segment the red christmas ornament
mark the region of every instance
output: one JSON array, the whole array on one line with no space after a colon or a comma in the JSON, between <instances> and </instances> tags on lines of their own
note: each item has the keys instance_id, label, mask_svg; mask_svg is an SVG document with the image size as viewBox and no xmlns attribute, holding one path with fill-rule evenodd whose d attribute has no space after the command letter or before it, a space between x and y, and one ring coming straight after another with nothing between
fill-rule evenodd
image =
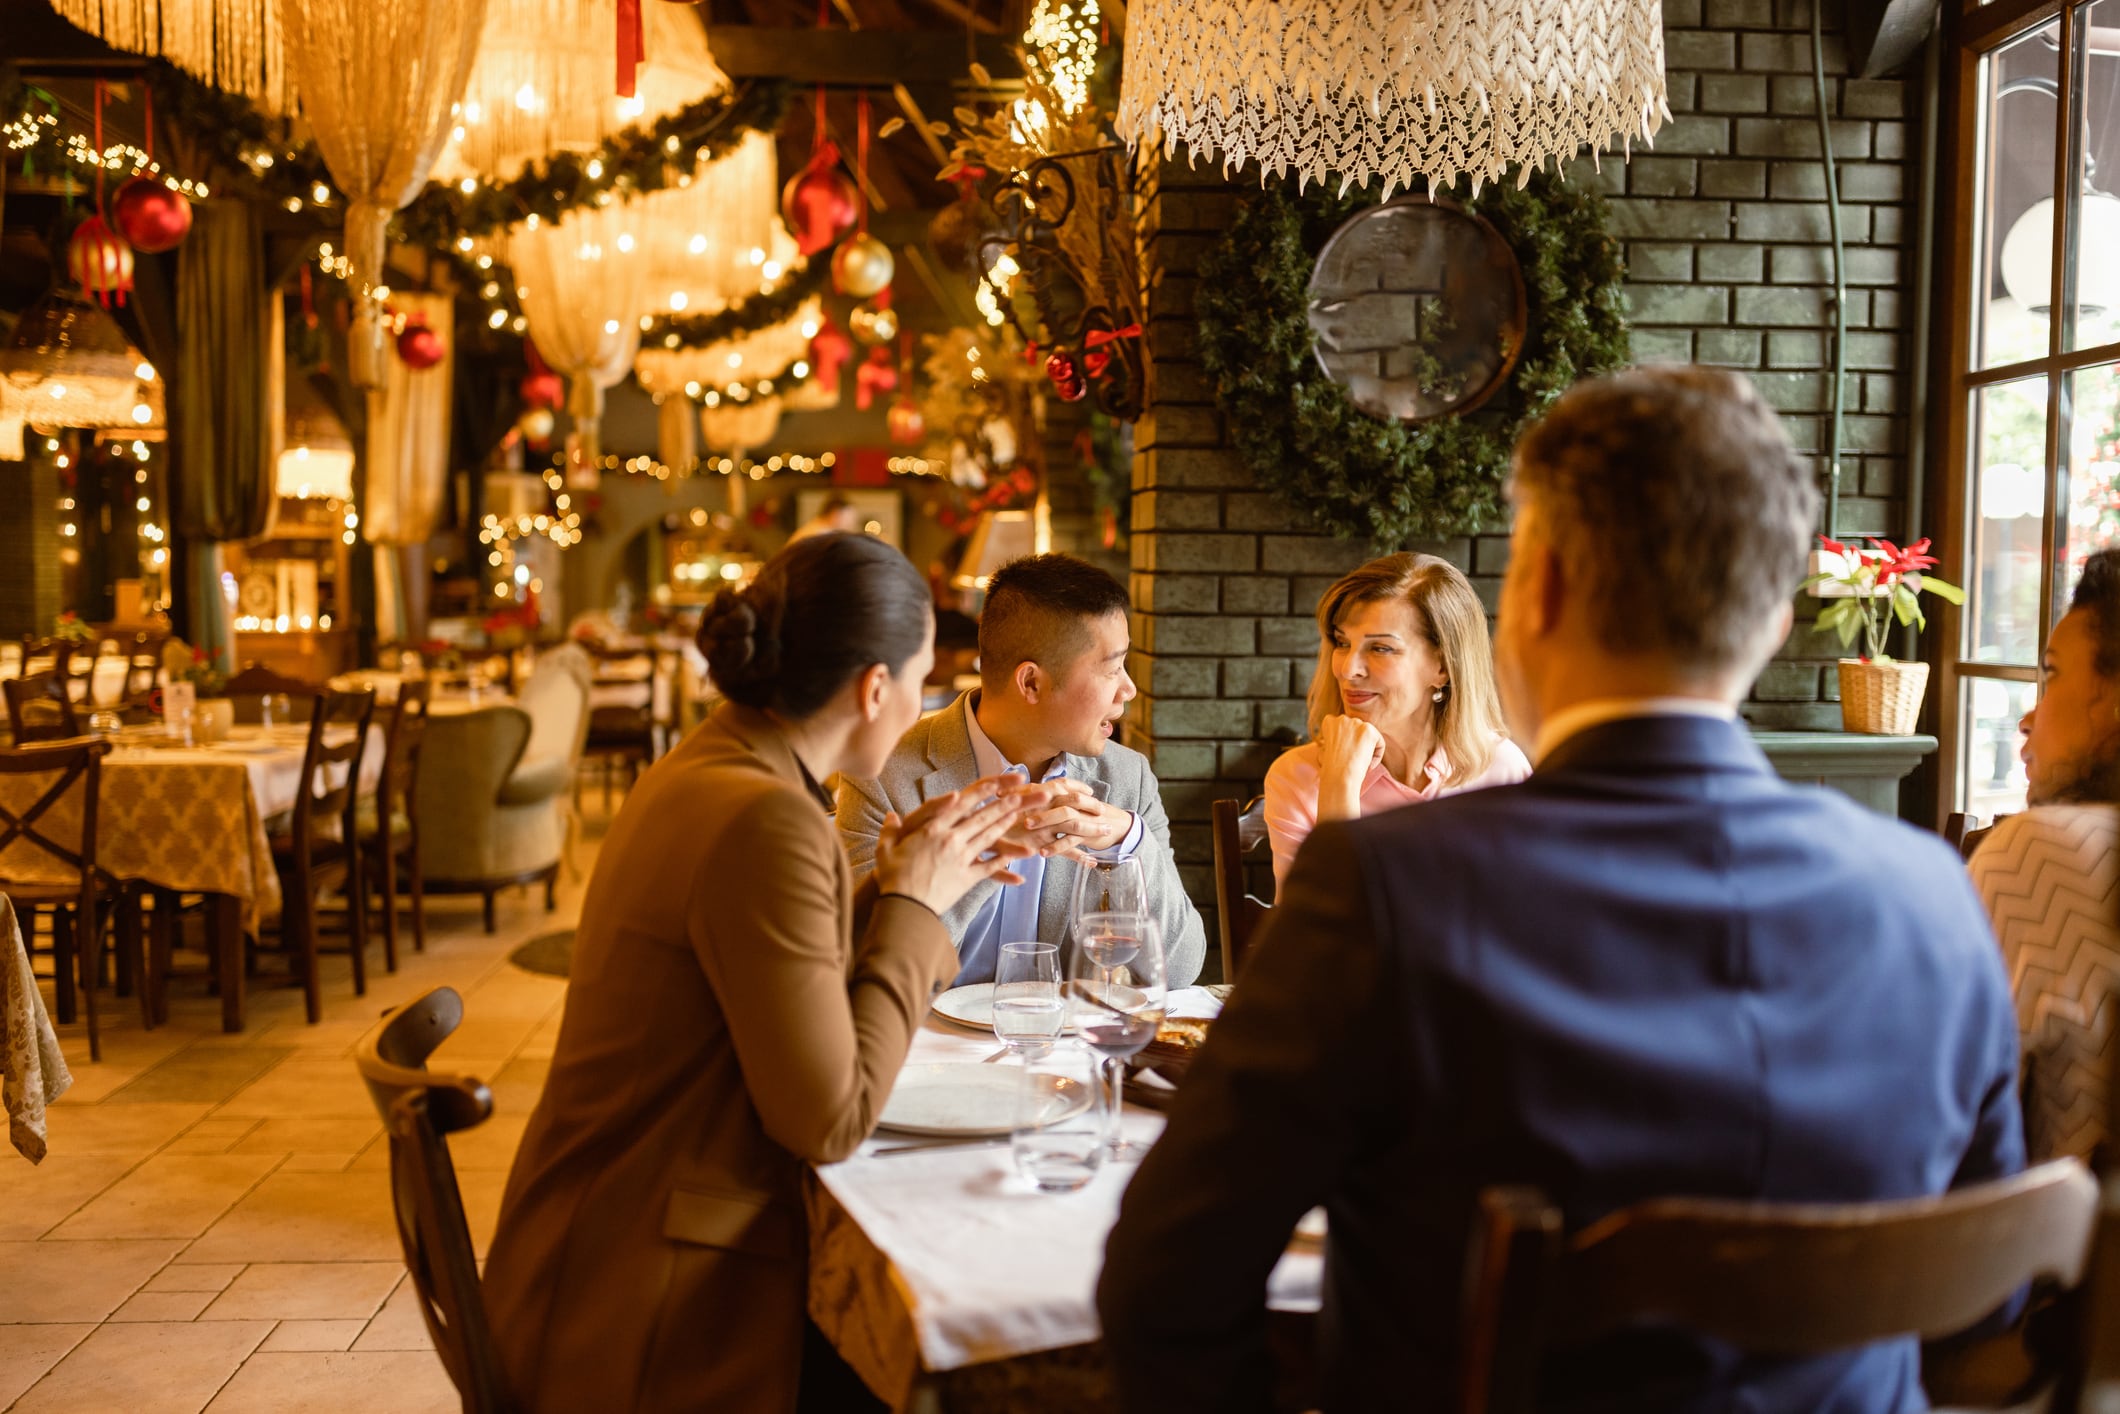
<instances>
[{"instance_id":1,"label":"red christmas ornament","mask_svg":"<svg viewBox=\"0 0 2120 1414\"><path fill-rule=\"evenodd\" d=\"M898 371L892 366L892 352L886 347L878 346L871 349L856 373L856 408L862 411L869 410L876 396L895 391L899 383Z\"/></svg>"},{"instance_id":2,"label":"red christmas ornament","mask_svg":"<svg viewBox=\"0 0 2120 1414\"><path fill-rule=\"evenodd\" d=\"M446 349L440 336L424 323L410 323L397 337L397 350L400 358L413 370L426 370L440 363L446 355Z\"/></svg>"},{"instance_id":3,"label":"red christmas ornament","mask_svg":"<svg viewBox=\"0 0 2120 1414\"><path fill-rule=\"evenodd\" d=\"M840 155L836 145L828 141L818 144L802 171L788 181L782 193L783 218L803 255L810 256L830 246L855 224L859 214L857 189L840 168Z\"/></svg>"},{"instance_id":4,"label":"red christmas ornament","mask_svg":"<svg viewBox=\"0 0 2120 1414\"><path fill-rule=\"evenodd\" d=\"M925 420L920 408L908 398L902 397L890 406L887 416L888 437L895 444L908 447L918 445L925 435Z\"/></svg>"},{"instance_id":5,"label":"red christmas ornament","mask_svg":"<svg viewBox=\"0 0 2120 1414\"><path fill-rule=\"evenodd\" d=\"M133 287L134 255L132 247L99 216L91 216L77 227L69 240L67 260L69 272L87 294L94 296L107 308L115 301L122 306L126 295Z\"/></svg>"},{"instance_id":6,"label":"red christmas ornament","mask_svg":"<svg viewBox=\"0 0 2120 1414\"><path fill-rule=\"evenodd\" d=\"M836 394L839 390L842 367L853 354L853 341L827 317L822 322L809 347L814 379L821 391L827 394Z\"/></svg>"},{"instance_id":7,"label":"red christmas ornament","mask_svg":"<svg viewBox=\"0 0 2120 1414\"><path fill-rule=\"evenodd\" d=\"M182 242L191 228L193 216L190 202L183 194L154 179L139 175L118 187L111 206L117 228L138 252L161 253L172 249Z\"/></svg>"},{"instance_id":8,"label":"red christmas ornament","mask_svg":"<svg viewBox=\"0 0 2120 1414\"><path fill-rule=\"evenodd\" d=\"M519 393L525 404L532 408L555 409L565 401L565 383L559 374L546 369L528 374L519 385Z\"/></svg>"},{"instance_id":9,"label":"red christmas ornament","mask_svg":"<svg viewBox=\"0 0 2120 1414\"><path fill-rule=\"evenodd\" d=\"M1036 481L1034 473L1028 467L1018 467L1009 478L1009 483L1018 494L1027 494L1035 489Z\"/></svg>"},{"instance_id":10,"label":"red christmas ornament","mask_svg":"<svg viewBox=\"0 0 2120 1414\"><path fill-rule=\"evenodd\" d=\"M1064 401L1075 402L1086 396L1087 388L1078 371L1072 356L1063 350L1056 350L1045 361L1045 372L1055 391Z\"/></svg>"}]
</instances>

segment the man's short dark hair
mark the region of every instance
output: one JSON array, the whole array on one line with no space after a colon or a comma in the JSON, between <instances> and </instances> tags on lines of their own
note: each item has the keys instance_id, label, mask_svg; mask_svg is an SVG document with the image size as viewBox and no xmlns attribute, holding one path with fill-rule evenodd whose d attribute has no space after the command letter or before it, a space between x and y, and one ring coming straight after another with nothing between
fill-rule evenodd
<instances>
[{"instance_id":1,"label":"man's short dark hair","mask_svg":"<svg viewBox=\"0 0 2120 1414\"><path fill-rule=\"evenodd\" d=\"M1111 575L1084 560L1064 554L1050 553L1019 558L1003 565L988 581L986 604L979 623L980 670L984 684L994 689L1007 682L1022 662L1034 661L1051 674L1060 676L1091 643L1091 624L1113 613L1125 614L1130 606L1126 590Z\"/></svg>"},{"instance_id":2,"label":"man's short dark hair","mask_svg":"<svg viewBox=\"0 0 2120 1414\"><path fill-rule=\"evenodd\" d=\"M2086 611L2095 622L2097 644L2094 667L2099 676L2110 680L2120 676L2120 549L2105 549L2089 555L2072 595L2070 609Z\"/></svg>"},{"instance_id":3,"label":"man's short dark hair","mask_svg":"<svg viewBox=\"0 0 2120 1414\"><path fill-rule=\"evenodd\" d=\"M1514 482L1534 503L1573 584L1584 590L1600 645L1616 653L1656 652L1701 669L1754 667L1774 649L1763 633L1793 594L1804 572L1820 502L1811 472L1791 447L1779 418L1745 377L1696 365L1638 367L1576 385L1522 437L1515 453Z\"/></svg>"}]
</instances>

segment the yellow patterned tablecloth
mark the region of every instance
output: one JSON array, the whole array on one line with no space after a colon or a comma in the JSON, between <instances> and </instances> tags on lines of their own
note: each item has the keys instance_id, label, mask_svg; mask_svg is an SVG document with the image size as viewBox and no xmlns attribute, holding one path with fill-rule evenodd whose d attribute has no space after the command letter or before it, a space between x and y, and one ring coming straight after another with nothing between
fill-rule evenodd
<instances>
[{"instance_id":1,"label":"yellow patterned tablecloth","mask_svg":"<svg viewBox=\"0 0 2120 1414\"><path fill-rule=\"evenodd\" d=\"M244 755L197 749L117 751L103 761L98 816L97 866L118 879L136 879L183 892L225 893L241 900L244 928L254 933L262 919L279 913L280 888L253 783L252 767ZM57 859L23 840L0 852L0 881L64 882L70 874ZM77 842L80 831L80 791L77 785L37 823L40 832L64 842ZM31 806L56 777L27 775L0 778L0 802L17 813ZM300 751L294 751L294 770L299 773Z\"/></svg>"}]
</instances>

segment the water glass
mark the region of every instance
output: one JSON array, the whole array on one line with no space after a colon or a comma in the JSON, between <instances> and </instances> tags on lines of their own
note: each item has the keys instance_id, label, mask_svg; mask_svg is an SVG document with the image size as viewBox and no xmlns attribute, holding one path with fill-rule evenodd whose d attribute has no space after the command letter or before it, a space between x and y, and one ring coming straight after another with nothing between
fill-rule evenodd
<instances>
[{"instance_id":1,"label":"water glass","mask_svg":"<svg viewBox=\"0 0 2120 1414\"><path fill-rule=\"evenodd\" d=\"M1082 1040L1103 1058L1103 1112L1112 1158L1136 1158L1145 1148L1125 1143L1120 1124L1124 1061L1152 1041L1165 1017L1167 1001L1166 961L1159 930L1153 919L1137 914L1091 913L1076 919L1076 949L1069 963L1068 993L1073 1022Z\"/></svg>"},{"instance_id":2,"label":"water glass","mask_svg":"<svg viewBox=\"0 0 2120 1414\"><path fill-rule=\"evenodd\" d=\"M1056 945L1036 942L1003 943L997 963L993 1002L993 1026L997 1038L1012 1051L1025 1054L1049 1049L1060 1035L1067 1014L1060 987L1059 950Z\"/></svg>"},{"instance_id":3,"label":"water glass","mask_svg":"<svg viewBox=\"0 0 2120 1414\"><path fill-rule=\"evenodd\" d=\"M1093 1179L1104 1158L1104 1130L1095 1100L1096 1080L1095 1058L1079 1045L1060 1044L1040 1053L1024 1055L1011 1139L1012 1156L1019 1175L1040 1192L1061 1193L1079 1190Z\"/></svg>"},{"instance_id":4,"label":"water glass","mask_svg":"<svg viewBox=\"0 0 2120 1414\"><path fill-rule=\"evenodd\" d=\"M89 729L91 734L98 737L115 737L122 729L122 719L119 713L109 708L101 708L91 713L89 720Z\"/></svg>"},{"instance_id":5,"label":"water glass","mask_svg":"<svg viewBox=\"0 0 2120 1414\"><path fill-rule=\"evenodd\" d=\"M1093 913L1149 914L1144 871L1139 857L1128 858L1079 867L1075 879L1069 917L1076 920Z\"/></svg>"}]
</instances>

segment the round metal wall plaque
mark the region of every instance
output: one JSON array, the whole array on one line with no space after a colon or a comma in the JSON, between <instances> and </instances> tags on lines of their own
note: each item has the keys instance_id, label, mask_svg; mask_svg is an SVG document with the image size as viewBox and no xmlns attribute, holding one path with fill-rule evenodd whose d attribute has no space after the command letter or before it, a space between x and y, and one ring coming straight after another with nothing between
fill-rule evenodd
<instances>
[{"instance_id":1,"label":"round metal wall plaque","mask_svg":"<svg viewBox=\"0 0 2120 1414\"><path fill-rule=\"evenodd\" d=\"M1412 422L1473 410L1503 385L1521 353L1529 309L1522 274L1512 249L1490 223L1448 200L1411 196L1367 209L1342 224L1324 244L1309 284L1308 320L1323 368L1361 410L1374 416Z\"/></svg>"}]
</instances>

